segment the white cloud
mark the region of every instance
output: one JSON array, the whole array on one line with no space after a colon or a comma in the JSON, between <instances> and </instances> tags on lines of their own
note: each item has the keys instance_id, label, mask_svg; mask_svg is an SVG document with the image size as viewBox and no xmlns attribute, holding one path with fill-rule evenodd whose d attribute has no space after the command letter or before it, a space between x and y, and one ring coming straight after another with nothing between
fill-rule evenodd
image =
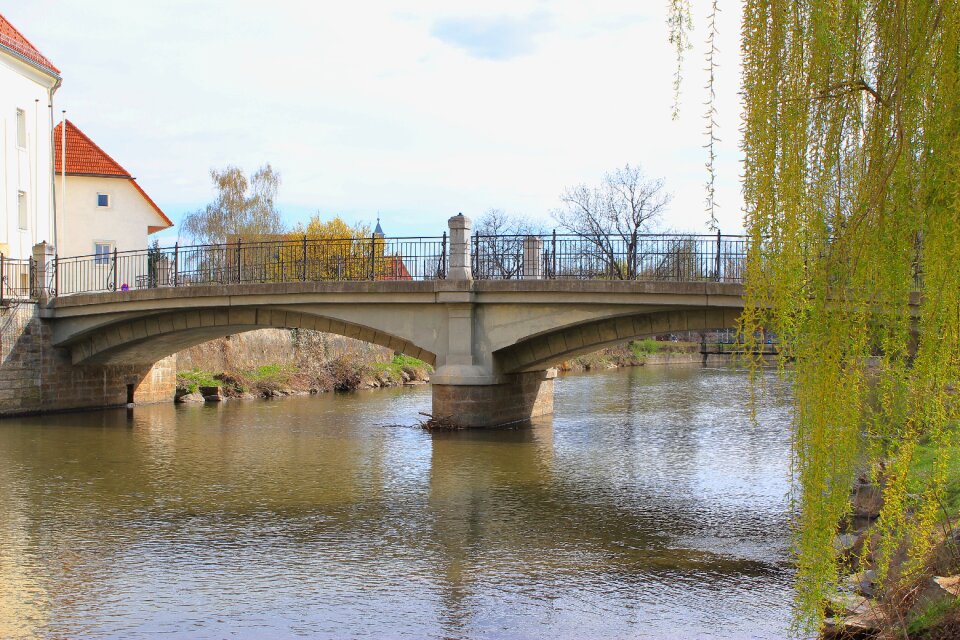
<instances>
[{"instance_id":1,"label":"white cloud","mask_svg":"<svg viewBox=\"0 0 960 640\"><path fill-rule=\"evenodd\" d=\"M434 23L430 33L443 41L466 51L470 54L481 59L506 60L534 52L535 46L535 36L550 29L552 25L552 16L545 12L538 12L520 18L502 15L498 16L465 17L443 18Z\"/></svg>"}]
</instances>

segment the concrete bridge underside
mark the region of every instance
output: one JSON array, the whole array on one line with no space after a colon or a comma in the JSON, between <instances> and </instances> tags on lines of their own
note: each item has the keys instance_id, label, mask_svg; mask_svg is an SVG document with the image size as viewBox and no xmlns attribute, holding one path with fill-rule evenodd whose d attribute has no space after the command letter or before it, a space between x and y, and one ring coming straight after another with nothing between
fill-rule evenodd
<instances>
[{"instance_id":1,"label":"concrete bridge underside","mask_svg":"<svg viewBox=\"0 0 960 640\"><path fill-rule=\"evenodd\" d=\"M167 288L63 297L50 301L40 313L52 327L52 345L68 350L74 366L149 365L180 350L222 336L265 327L300 328L334 333L378 344L433 364L433 415L451 416L466 426L488 426L518 421L552 412L552 380L548 368L566 359L631 339L672 332L733 328L742 309L742 288L740 284L704 282L697 283L551 280L461 281L444 280L417 282L319 282Z\"/></svg>"}]
</instances>

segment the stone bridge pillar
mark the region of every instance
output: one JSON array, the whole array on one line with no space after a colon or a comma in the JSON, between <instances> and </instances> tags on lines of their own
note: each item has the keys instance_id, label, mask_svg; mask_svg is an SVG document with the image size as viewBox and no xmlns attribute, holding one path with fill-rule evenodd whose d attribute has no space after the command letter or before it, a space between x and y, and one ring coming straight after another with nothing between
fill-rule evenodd
<instances>
[{"instance_id":1,"label":"stone bridge pillar","mask_svg":"<svg viewBox=\"0 0 960 640\"><path fill-rule=\"evenodd\" d=\"M446 304L448 343L446 353L438 356L438 367L432 378L432 413L435 418L448 418L467 427L499 426L518 422L553 413L553 371L531 372L505 375L495 372L491 353L486 353L477 335L478 318L472 285L470 236L471 220L460 214L449 219L450 239L450 269L445 290L438 293L438 301Z\"/></svg>"}]
</instances>

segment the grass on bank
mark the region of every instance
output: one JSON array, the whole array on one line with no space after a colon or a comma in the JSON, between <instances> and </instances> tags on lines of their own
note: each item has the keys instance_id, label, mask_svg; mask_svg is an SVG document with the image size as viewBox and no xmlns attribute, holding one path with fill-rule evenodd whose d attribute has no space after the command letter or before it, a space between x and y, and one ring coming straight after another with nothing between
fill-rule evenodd
<instances>
[{"instance_id":1,"label":"grass on bank","mask_svg":"<svg viewBox=\"0 0 960 640\"><path fill-rule=\"evenodd\" d=\"M433 372L433 368L428 364L418 359L401 354L396 354L391 361L384 363L375 363L372 368L375 372L387 375L393 382L401 382L404 378L405 373L408 379L421 379Z\"/></svg>"},{"instance_id":2,"label":"grass on bank","mask_svg":"<svg viewBox=\"0 0 960 640\"><path fill-rule=\"evenodd\" d=\"M960 513L960 425L955 425L949 439L949 443L946 489L943 499L946 516L953 520L954 525L960 524L956 520ZM938 454L937 446L928 440L919 443L916 449L912 467L912 475L916 482L909 489L915 493L921 491L923 486L932 475L934 471L934 461Z\"/></svg>"},{"instance_id":3,"label":"grass on bank","mask_svg":"<svg viewBox=\"0 0 960 640\"><path fill-rule=\"evenodd\" d=\"M200 387L209 386L221 386L221 381L215 378L214 374L196 369L188 371L182 371L177 373L177 380L178 386L184 387L191 393L197 392Z\"/></svg>"}]
</instances>

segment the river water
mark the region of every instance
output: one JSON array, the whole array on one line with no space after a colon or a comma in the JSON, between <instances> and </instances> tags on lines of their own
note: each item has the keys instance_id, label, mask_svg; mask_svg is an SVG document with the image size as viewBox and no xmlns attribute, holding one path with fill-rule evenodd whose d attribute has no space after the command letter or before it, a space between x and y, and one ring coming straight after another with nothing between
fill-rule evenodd
<instances>
[{"instance_id":1,"label":"river water","mask_svg":"<svg viewBox=\"0 0 960 640\"><path fill-rule=\"evenodd\" d=\"M772 374L754 424L746 407L747 374L724 368L646 367L563 377L556 382L555 416L523 429L430 433L409 426L430 404L430 389L422 387L206 406L167 405L1 421L0 429L0 638L257 638L318 637L477 638L781 638L786 634L791 596L787 499L789 435L786 393Z\"/></svg>"}]
</instances>

